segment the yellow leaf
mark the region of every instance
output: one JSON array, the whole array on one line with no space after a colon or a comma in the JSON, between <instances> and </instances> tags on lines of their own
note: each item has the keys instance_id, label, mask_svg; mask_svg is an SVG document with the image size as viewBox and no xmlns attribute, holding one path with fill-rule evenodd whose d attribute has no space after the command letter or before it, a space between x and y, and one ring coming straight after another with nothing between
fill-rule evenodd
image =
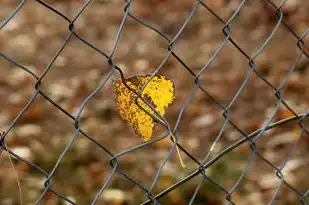
<instances>
[{"instance_id":1,"label":"yellow leaf","mask_svg":"<svg viewBox=\"0 0 309 205\"><path fill-rule=\"evenodd\" d=\"M116 101L118 113L120 114L121 118L128 122L129 125L134 128L135 132L141 136L145 142L151 139L153 131L155 124L155 120L141 109L133 100L138 96L128 89L121 80L115 80L114 84L116 91ZM173 101L175 97L174 93L175 91L174 87L174 83L170 80L166 79L165 76L154 76L142 92L141 97L149 103L162 116L165 114L168 107ZM145 76L136 76L126 79L125 80L126 84L137 92L139 92L145 84L150 77L149 74ZM154 116L159 120L159 116L157 116L151 108L140 99L138 99L138 104L144 109Z\"/></svg>"}]
</instances>

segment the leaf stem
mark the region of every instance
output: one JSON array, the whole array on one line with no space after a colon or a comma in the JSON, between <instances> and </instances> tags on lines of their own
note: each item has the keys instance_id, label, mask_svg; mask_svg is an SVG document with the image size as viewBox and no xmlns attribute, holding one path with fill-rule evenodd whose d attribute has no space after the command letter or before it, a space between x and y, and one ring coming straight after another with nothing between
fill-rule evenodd
<instances>
[{"instance_id":1,"label":"leaf stem","mask_svg":"<svg viewBox=\"0 0 309 205\"><path fill-rule=\"evenodd\" d=\"M176 149L180 163L183 169L184 168L186 167L186 166L183 160L178 147L176 143ZM170 131L170 133L174 142L176 142L176 139L173 133Z\"/></svg>"}]
</instances>

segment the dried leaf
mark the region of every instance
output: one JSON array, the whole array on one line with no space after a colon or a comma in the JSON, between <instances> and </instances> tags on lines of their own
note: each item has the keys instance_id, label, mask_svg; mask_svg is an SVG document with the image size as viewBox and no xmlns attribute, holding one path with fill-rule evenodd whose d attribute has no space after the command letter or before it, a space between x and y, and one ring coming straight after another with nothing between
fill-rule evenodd
<instances>
[{"instance_id":1,"label":"dried leaf","mask_svg":"<svg viewBox=\"0 0 309 205\"><path fill-rule=\"evenodd\" d=\"M120 114L121 118L128 122L128 124L134 128L135 132L141 136L145 142L146 141L150 140L152 135L155 124L155 120L149 115L140 108L134 101L137 95L128 89L121 80L115 80L114 84L116 91L116 101L118 113ZM154 107L158 113L162 116L165 114L168 107L173 101L175 97L174 92L174 83L170 80L166 79L165 76L154 76L142 92L141 97ZM126 84L137 92L139 92L150 77L149 74L145 76L135 76L125 80ZM140 106L151 114L155 116L159 119L151 108L140 99L136 100Z\"/></svg>"}]
</instances>

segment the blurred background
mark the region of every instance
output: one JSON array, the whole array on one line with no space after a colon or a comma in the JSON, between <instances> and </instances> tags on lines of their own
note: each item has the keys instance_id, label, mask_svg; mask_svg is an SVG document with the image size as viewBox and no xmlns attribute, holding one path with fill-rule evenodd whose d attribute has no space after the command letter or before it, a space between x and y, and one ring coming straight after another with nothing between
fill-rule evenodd
<instances>
[{"instance_id":1,"label":"blurred background","mask_svg":"<svg viewBox=\"0 0 309 205\"><path fill-rule=\"evenodd\" d=\"M69 34L68 21L36 1L26 1L23 7L0 32L0 49L2 53L40 76L63 44ZM30 107L16 123L6 137L6 143L13 152L40 167L48 173L52 170L61 154L75 133L74 121L39 94ZM107 75L110 68L106 58L73 36L53 64L40 84L41 91L70 113L74 114L82 103ZM51 187L78 204L90 204L110 173L109 155L88 139L80 134L66 154L54 174ZM114 101L115 97L112 80L120 78L116 71L100 91L87 104L81 118L81 128L88 134L113 153L117 153L142 143L141 139L118 115ZM301 194L309 188L309 180L307 176L309 143L307 134L302 132L302 139L298 141L301 130L297 120L276 127L264 133L257 142L260 155L278 168L287 159L294 144L299 142L284 171L284 179ZM168 42L159 34L128 17L125 22L113 60L123 71L125 78L153 73L168 54ZM213 99L198 89L182 116L177 134L180 144L199 161L203 160L224 124L223 110ZM226 38L222 30L225 25L203 6L199 6L196 13L175 42L174 52L194 73L198 73L214 54ZM250 71L249 60L229 41L200 76L199 81L202 87L224 106L228 106ZM246 134L252 133L269 121L277 106L276 91L254 73L239 96L229 109L229 119ZM115 37L124 13L125 2L121 0L97 0L90 3L74 24L75 31L81 37L105 52L110 53L113 49ZM278 21L276 11L269 1L246 1L230 25L232 32L231 37L248 56L254 56L275 28ZM281 23L272 39L255 59L255 69L276 88L283 83L301 51L297 46L297 38ZM2 57L0 61L0 128L5 131L29 100L35 91L36 80L29 74ZM172 40L196 5L196 0L134 0L131 4L131 14L162 32ZM276 170L259 157L255 155L248 170L232 195L232 201L238 205L267 204L275 193L280 181L276 174ZM161 163L172 146L170 139L165 139L124 155L118 158L121 170L146 187L150 187ZM176 100L167 111L166 118L173 129L179 114L195 85L193 75L172 55L159 72L175 83ZM223 157L207 169L207 175L227 190L233 187L248 162L251 151L249 143L244 143ZM304 113L309 108L309 67L308 60L304 55L286 84L282 89L281 98L298 114ZM96 204L124 205L139 204L148 199L146 193L121 175L115 173L110 184ZM43 173L20 161L12 159L20 180L24 205L32 204L43 193L45 179ZM197 164L182 153L187 168L180 167L176 152L172 156L165 166L153 190L157 194L185 177L197 169ZM6 152L2 152L0 159L0 204L7 205L20 204L18 187L15 175ZM281 9L285 14L284 19L298 36L302 35L309 26L309 2L304 0L288 0ZM161 204L179 205L188 204L201 177L197 176L160 199ZM216 186L205 180L194 201L196 205L216 205L227 204L224 193ZM236 0L208 0L204 2L224 21L228 21L242 1ZM211 158L245 136L228 123L211 154ZM54 8L71 20L86 2L79 0L45 0ZM276 204L291 205L298 204L299 195L283 183ZM5 20L20 2L16 0L1 0L0 21ZM49 191L42 199L41 204L52 205L69 204ZM285 106L280 105L272 122L294 116ZM164 135L164 127L156 126L153 138ZM309 39L308 35L303 37L306 44ZM276 5L280 5L281 1L272 1Z\"/></svg>"}]
</instances>

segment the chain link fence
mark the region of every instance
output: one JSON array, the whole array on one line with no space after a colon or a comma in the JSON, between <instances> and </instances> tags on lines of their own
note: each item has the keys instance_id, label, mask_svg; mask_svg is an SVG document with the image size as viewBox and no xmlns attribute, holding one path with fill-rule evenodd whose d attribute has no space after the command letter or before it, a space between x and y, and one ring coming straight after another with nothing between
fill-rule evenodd
<instances>
[{"instance_id":1,"label":"chain link fence","mask_svg":"<svg viewBox=\"0 0 309 205\"><path fill-rule=\"evenodd\" d=\"M10 25L19 14L23 12L24 7L31 5L34 9L41 9L43 13L47 14L61 22L66 27L61 29L66 29L66 36L60 47L57 43L57 51L45 56L45 62L49 61L40 74L34 69L23 64L22 62L28 62L18 56L14 57L14 53L10 54L4 49L7 42L1 42L1 63L4 67L8 65L16 67L14 72L18 69L24 73L22 80L35 81L31 97L26 102L11 119L6 127L1 127L4 131L1 137L1 148L2 158L4 161L3 154L7 153L14 159L13 163L17 165L16 169L17 173L20 172L20 164L26 164L32 172L36 172L45 177L40 181L41 191L34 201L29 202L29 204L48 204L47 202L50 197L55 197L65 204L83 204L83 202L79 202L68 194L61 191L53 184L58 182L54 176L62 171L61 165L76 144L78 140L82 138L84 143L90 143L94 144L96 148L100 150L97 154L100 158L104 158L109 161L110 168L103 177L97 172L99 184L99 188L92 191L96 193L91 195L91 199L86 204L104 204L109 202L102 202L102 198L106 197L105 192L110 192L110 187L114 185L115 178L117 177L118 189L126 187L125 183L133 184L132 190L137 190L140 194L138 200L135 195L130 202L122 202L127 200L127 196L120 204L130 203L135 204L206 204L259 204L261 203L274 204L278 203L283 204L309 204L307 199L309 183L304 183L308 180L303 180L306 175L292 175L286 171L293 161L293 158L299 149L306 150L301 144L305 144L308 133L307 127L308 107L300 112L295 109L284 96L285 89L288 85L297 89L300 94L294 97L295 101L306 104L306 97L308 83L298 79L295 81L294 76L302 69L303 73L308 62L308 48L306 45L309 29L309 24L304 25L307 28L300 33L295 26L288 22L290 15L286 15L289 10L284 7L290 5L289 1L274 2L269 0L253 2L254 5L263 5L262 9L264 13L262 15L269 14L269 18L272 23L270 29L266 29L263 40L252 45L254 52L248 52L243 43L238 43L240 39L244 42L250 38L251 32L245 32L241 34L241 38L236 41L233 35L236 31L234 29L242 18L250 17L250 23L251 27L255 27L255 23L264 18L257 11L257 21L251 19L253 12L249 12L244 8L253 3L249 1L230 1L218 3L214 3L214 1L193 1L188 5L188 1L150 1L153 3L148 7L140 7L140 11L134 9L134 4L142 4L141 2L129 1L117 1L117 5L121 5L122 7L117 6L117 10L110 11L113 13L121 13L122 17L120 22L116 28L113 33L114 39L110 47L110 52L105 51L104 47L95 44L79 33L78 21L87 11L88 7L96 7L96 3L104 5L107 2L101 1L85 1L78 9L74 9L73 15L68 15L66 9L58 8L59 3L40 0L32 1L24 0L16 3L13 11L7 12L1 23L1 32L5 33L7 28L10 31L15 24ZM185 81L185 86L180 89L187 89L179 95L183 96L182 100L176 102L177 106L173 109L174 117L170 120L163 116L160 116L162 122L160 126L162 132L151 140L146 142L140 142L132 146L128 146L124 149L116 149L117 144L122 143L126 144L128 141L122 141L122 134L115 133L109 140L109 142L101 141L98 137L98 133L92 134L82 127L84 120L87 119L85 110L91 110L94 105L90 102L100 93L108 92L104 88L109 88L113 76L119 76L128 89L136 93L139 99L141 91L138 93L125 83L124 79L129 77L127 68L122 62L122 58L116 57L118 48L122 45L121 36L126 31L127 25L135 24L146 31L152 33L151 35L147 33L149 42L154 35L163 41L157 43L163 46L160 49L160 54L161 60L154 63L155 67L151 72L147 67L144 71L152 76L148 81L149 82L155 75L168 73L165 68L173 62L178 65L168 69L172 77L178 72L182 72L183 79L179 78L175 80L176 88L179 81ZM61 142L63 146L60 153L50 153L52 156L57 158L54 164L48 166L49 170L45 170L45 166L15 152L13 148L14 143L18 144L18 140L10 143L10 133L14 132L15 127L19 126L20 120L39 105L34 104L38 98L42 98L44 102L53 106L50 112L54 112L59 111L63 114L70 120L70 124L74 126L74 132L69 138L67 142ZM83 53L83 49L91 49L95 54L100 56L99 70L101 69L102 59L108 64L102 71L103 79L97 80L91 91L86 95L82 96L82 100L74 102L76 104L74 114L68 107L64 106L44 89L44 86L51 81L45 80L56 68L63 59L62 54L67 47L73 48L69 45L71 41L78 41L81 45L77 51ZM176 53L180 50L195 50L200 53L199 45L203 47L203 42L198 42L191 47L177 48L178 44L181 44L182 39L187 37L186 29L192 30L190 34L193 42L195 35L202 35L196 32L191 24L197 13L201 13L202 18L211 18L218 23L214 27L207 27L208 30L220 28L224 38L217 41L216 45L211 54L203 57L204 62L202 66L192 68L186 61L190 58L196 61L195 56L186 56ZM290 35L294 46L298 48L297 55L285 57L293 63L279 64L288 67L280 80L275 83L266 76L264 71L259 68L260 63L259 60L267 48L281 31L285 35ZM215 111L212 115L218 117L214 119L220 121L220 127L213 132L207 125L199 134L189 127L182 135L180 127L184 126L183 120L188 112L192 114L195 111L189 108L197 94L201 99L208 98L206 103L211 104L215 107ZM164 155L159 161L155 159L156 163L160 163L152 173L151 183L148 183L149 178L144 181L128 172L127 168L123 168L121 159L127 155L131 158L135 159L141 163L144 163L136 151L148 149L143 155L151 155L151 157L157 157L155 145L160 143L165 150ZM144 19L139 17L134 13L143 14L155 10L154 4L166 5L173 8L176 7L185 10L186 17L178 27L174 28L172 23L167 26L168 28L164 29L156 24L150 24ZM240 104L239 98L246 92L258 96L256 101L265 101L265 105L260 112L269 111L266 120L258 123L249 129L243 127L240 122L249 121L259 114L251 113L247 115L235 117L233 113L235 106L239 106L241 110L250 111L253 107L252 100L247 104ZM287 138L291 140L286 143L290 146L284 150L286 153L280 163L274 163L270 156L265 156L265 140L269 142L274 138L276 133L279 133L279 139L284 138L282 131L271 132L279 127L284 127L281 129L294 130L292 134L288 134ZM266 181L271 184L270 188L266 186L261 193L270 196L261 202L257 198L264 198L258 195L254 202L247 202L249 200L241 197L250 195L250 188L244 186L248 180L248 174L255 163L256 174L251 174L260 180L259 175L264 175L263 169L270 170ZM169 161L175 161L174 166L179 166L175 156L176 146L181 150L181 155L184 157L187 167L183 169L178 167L176 174L176 180L163 187L161 179L163 175L167 175L172 169ZM220 54L225 55L232 55L236 56L244 61L246 65L235 69L235 66L228 63L224 65L225 70L218 70L217 73L208 73L208 70L213 70L212 65L216 63L216 59L221 59ZM228 95L220 90L216 92L208 86L206 82L212 79L224 79L226 75L229 78L223 84L227 85L224 89L237 86L237 88ZM197 136L213 136L206 139L202 137L197 146L201 151L197 154L182 140L193 139ZM52 130L44 132L50 139L45 141L44 147L50 143L52 134L47 134L57 132L58 122L51 118L47 115L45 122L51 124ZM90 32L93 27L108 27L107 23L110 19L99 19L96 21L101 23L91 25L91 22L84 22L85 28ZM241 165L237 160L228 158L223 163L221 169L216 165L220 164L225 157L236 156L233 153L240 148L247 150L239 152L236 158L245 158ZM224 18L220 17L225 12L220 12L220 7L224 5L230 5L229 9L232 13L226 13ZM45 40L41 47L53 46L53 37L51 34L50 40ZM227 130L233 130L234 135L237 133L232 140L226 140L226 136ZM250 91L245 91L249 84L254 81L265 87L250 87ZM299 166L303 166L306 162L308 152L304 151L302 159ZM297 184L291 182L290 178L294 178L304 182L300 188ZM68 82L71 76L64 73L69 71L64 70L59 72ZM85 151L83 147L78 147L76 154L72 158L77 157L79 153ZM235 73L241 73L244 75L235 83L232 78L238 78ZM231 170L239 170L233 177L225 172ZM141 99L158 115L156 111L146 99ZM21 186L22 195L28 195L28 189ZM179 196L175 194L178 190L182 190L180 196L186 196L186 199L179 199ZM224 52L224 49L229 46L234 53ZM92 61L91 55L79 61ZM34 53L33 59L45 54L44 53ZM296 84L302 82L306 88L298 88ZM273 157L278 157L283 153L274 151ZM291 203L286 199L290 194L294 196ZM268 70L279 70L282 68L278 66L276 67L268 68ZM170 135L171 131L175 136L177 141L173 141ZM218 175L224 179L218 180L214 175L214 171ZM191 182L190 190L182 188ZM79 67L72 61L72 65L68 64L67 67ZM133 133L129 133L130 139L137 138ZM125 55L130 57L130 52L131 48L129 47ZM82 184L87 184L87 178L82 178ZM264 92L271 93L268 97L260 94ZM222 81L214 80L214 83L222 85ZM41 16L32 16L39 22ZM171 35L165 33L169 33L169 29L176 31ZM7 79L8 77L3 70L3 79ZM286 93L293 93L293 90L289 88ZM132 74L139 75L139 71L133 71ZM274 53L281 48L275 46ZM29 138L25 140L31 143L33 139ZM230 73L228 72L234 68L236 72ZM32 49L25 46L22 50ZM211 186L216 192L209 191ZM231 97L222 100L225 95ZM44 148L45 152L50 152L48 148ZM147 171L147 162L143 168ZM273 97L272 103L267 99ZM90 155L86 160L92 161ZM203 186L208 183L206 191ZM106 95L101 98L112 98ZM239 14L245 9L243 16ZM193 116L191 120L194 120L198 116ZM308 72L300 75L305 77ZM1 182L4 189L7 186ZM2 5L8 4L3 0ZM71 174L78 171L73 169ZM96 129L103 125L98 124ZM164 142L168 139L167 144L162 144ZM145 57L152 58L150 54ZM287 42L281 41L280 45ZM292 127L288 124L295 123ZM134 28L130 35L134 34ZM70 72L78 72L76 69ZM60 93L66 89L60 89ZM281 118L277 117L281 112ZM284 201L278 202L279 198ZM169 11L164 9L163 13ZM20 202L15 202L11 204L17 204ZM117 195L116 192L110 195ZM215 37L210 36L210 40ZM138 66L143 66L141 62ZM203 106L199 104L195 107ZM122 124L124 130L126 126ZM5 104L4 107L11 105ZM221 121L218 119L223 116ZM169 202L164 201L168 198ZM58 29L57 26L52 29ZM189 79L186 82L184 78ZM305 171L306 167L301 169ZM104 10L103 14L108 11ZM256 159L258 162L253 163ZM100 13L100 9L96 12ZM169 21L167 19L161 21ZM100 35L95 33L92 35ZM294 85L290 85L291 81ZM178 93L176 91L176 99ZM74 189L74 185L70 188ZM303 5L304 8L309 8ZM260 27L257 30L264 28ZM31 80L28 79L31 75ZM235 115L242 115L238 113ZM2 86L6 89L5 85ZM66 182L60 182L65 184Z\"/></svg>"}]
</instances>

